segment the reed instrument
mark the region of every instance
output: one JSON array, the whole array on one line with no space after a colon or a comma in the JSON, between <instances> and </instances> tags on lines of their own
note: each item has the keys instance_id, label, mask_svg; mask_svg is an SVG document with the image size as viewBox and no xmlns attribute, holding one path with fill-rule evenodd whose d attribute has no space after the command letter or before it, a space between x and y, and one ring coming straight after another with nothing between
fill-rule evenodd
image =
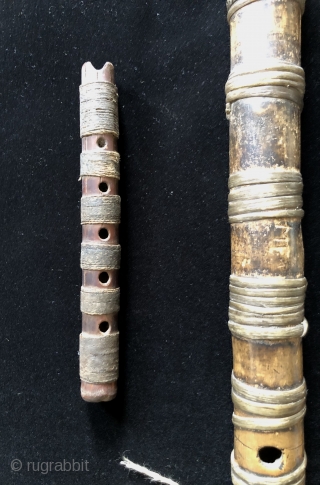
<instances>
[{"instance_id":1,"label":"reed instrument","mask_svg":"<svg viewBox=\"0 0 320 485\"><path fill-rule=\"evenodd\" d=\"M231 261L229 327L232 335L233 357L232 388L234 436L234 449L231 456L231 470L233 485L305 485L306 456L304 449L303 419L306 411L306 384L303 376L302 339L307 330L307 322L304 317L304 300L307 283L304 274L304 254L301 230L302 206L302 180L300 172L300 119L305 85L304 72L300 65L301 37L301 19L306 0L228 0L227 7L231 38L231 71L226 86L226 111L230 124L230 152L229 203L228 214L231 227Z\"/></svg>"},{"instance_id":2,"label":"reed instrument","mask_svg":"<svg viewBox=\"0 0 320 485\"><path fill-rule=\"evenodd\" d=\"M120 250L118 230L120 221L120 198L118 194L118 181L120 177L119 156L117 149L117 140L119 135L118 120L118 95L114 80L114 69L112 63L107 63L98 71L88 62L82 66L82 83L80 87L80 133L82 140L81 166L80 175L82 182L81 216L82 232L81 257L82 278L81 297L82 329L79 354L80 360L81 395L83 399L90 402L109 401L116 397L118 373L119 349L118 314L120 306L120 290L118 284L118 272L120 265Z\"/></svg>"}]
</instances>

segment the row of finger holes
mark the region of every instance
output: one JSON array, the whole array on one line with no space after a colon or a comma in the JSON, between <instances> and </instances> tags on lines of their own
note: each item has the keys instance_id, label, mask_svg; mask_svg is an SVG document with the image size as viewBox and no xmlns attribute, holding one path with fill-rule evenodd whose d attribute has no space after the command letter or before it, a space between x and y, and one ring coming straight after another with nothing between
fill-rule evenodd
<instances>
[{"instance_id":1,"label":"row of finger holes","mask_svg":"<svg viewBox=\"0 0 320 485\"><path fill-rule=\"evenodd\" d=\"M99 190L104 193L108 191L108 184L105 182L101 182L99 185ZM106 145L106 141L103 137L99 137L97 140L97 145L101 148L102 148Z\"/></svg>"},{"instance_id":2,"label":"row of finger holes","mask_svg":"<svg viewBox=\"0 0 320 485\"><path fill-rule=\"evenodd\" d=\"M104 271L99 274L99 281L104 284L108 283L109 277L108 273ZM102 333L106 333L108 331L109 327L109 323L106 321L102 321L99 325L99 329ZM108 230L105 228L101 228L99 231L99 237L104 240L108 238L109 236ZM108 184L105 182L100 182L99 186L99 190L105 194L108 190ZM97 140L97 145L101 148L102 148L106 145L106 141L103 137L99 137Z\"/></svg>"},{"instance_id":3,"label":"row of finger holes","mask_svg":"<svg viewBox=\"0 0 320 485\"><path fill-rule=\"evenodd\" d=\"M99 185L99 190L102 192L107 192L108 190L108 184L105 182L101 182ZM103 137L99 137L97 141L97 143L100 148L102 148L106 145L106 141Z\"/></svg>"}]
</instances>

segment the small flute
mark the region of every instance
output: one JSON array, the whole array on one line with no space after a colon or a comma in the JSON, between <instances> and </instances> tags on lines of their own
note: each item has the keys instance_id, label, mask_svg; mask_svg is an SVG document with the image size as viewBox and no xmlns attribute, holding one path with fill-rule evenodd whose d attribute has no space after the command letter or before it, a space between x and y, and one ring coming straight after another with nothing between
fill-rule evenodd
<instances>
[{"instance_id":1,"label":"small flute","mask_svg":"<svg viewBox=\"0 0 320 485\"><path fill-rule=\"evenodd\" d=\"M112 63L106 63L101 70L97 70L88 62L82 66L82 83L80 87L80 132L82 140L81 166L80 175L82 182L81 217L82 230L81 261L83 279L81 291L82 332L80 336L80 363L81 395L84 400L89 402L110 401L116 396L117 390L119 352L118 313L120 306L120 290L118 286L118 272L120 265L120 249L118 231L120 220L120 198L118 194L118 181L120 177L119 156L117 149L117 140L119 135L118 120L118 95L114 80L114 69Z\"/></svg>"},{"instance_id":2,"label":"small flute","mask_svg":"<svg viewBox=\"0 0 320 485\"><path fill-rule=\"evenodd\" d=\"M230 134L229 221L231 225L231 261L229 327L232 334L233 356L232 388L234 436L234 450L231 456L232 481L234 485L305 485L305 461L303 420L306 410L306 387L302 366L302 338L308 329L304 315L304 302L306 287L304 275L304 254L301 230L302 206L302 180L300 172L300 119L305 85L304 72L300 65L301 38L300 29L305 0L228 0L227 5L231 36L231 71L226 87L227 116L230 121Z\"/></svg>"}]
</instances>

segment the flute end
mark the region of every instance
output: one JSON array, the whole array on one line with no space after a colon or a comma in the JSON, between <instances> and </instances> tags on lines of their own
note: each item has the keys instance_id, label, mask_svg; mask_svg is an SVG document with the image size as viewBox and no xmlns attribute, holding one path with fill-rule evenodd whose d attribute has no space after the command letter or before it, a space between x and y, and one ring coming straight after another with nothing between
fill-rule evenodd
<instances>
[{"instance_id":1,"label":"flute end","mask_svg":"<svg viewBox=\"0 0 320 485\"><path fill-rule=\"evenodd\" d=\"M117 391L117 381L99 384L94 384L83 381L81 381L81 396L84 401L89 402L107 402L112 400L116 397Z\"/></svg>"}]
</instances>

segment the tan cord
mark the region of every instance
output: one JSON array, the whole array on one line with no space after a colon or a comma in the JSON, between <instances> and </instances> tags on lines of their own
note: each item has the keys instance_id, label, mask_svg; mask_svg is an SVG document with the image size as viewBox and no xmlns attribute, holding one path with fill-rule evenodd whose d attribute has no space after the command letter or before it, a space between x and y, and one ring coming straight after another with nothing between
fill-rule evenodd
<instances>
[{"instance_id":1,"label":"tan cord","mask_svg":"<svg viewBox=\"0 0 320 485\"><path fill-rule=\"evenodd\" d=\"M106 334L99 337L86 334L80 334L80 348L79 348L81 357L80 362L80 376L81 380L91 383L103 383L116 381L118 377L119 349L119 332Z\"/></svg>"},{"instance_id":2,"label":"tan cord","mask_svg":"<svg viewBox=\"0 0 320 485\"><path fill-rule=\"evenodd\" d=\"M234 373L232 371L231 382L232 386L235 392L242 397L251 401L269 404L275 403L280 404L285 404L295 402L305 398L307 390L306 389L306 384L304 378L300 385L296 387L288 389L274 389L264 388L258 385L250 385L235 377Z\"/></svg>"},{"instance_id":3,"label":"tan cord","mask_svg":"<svg viewBox=\"0 0 320 485\"><path fill-rule=\"evenodd\" d=\"M292 326L279 326L277 327L273 326L265 327L249 325L239 324L229 320L228 325L230 331L234 337L240 338L248 340L274 340L296 338L300 338L306 335L308 328L308 324L305 318L302 323Z\"/></svg>"},{"instance_id":4,"label":"tan cord","mask_svg":"<svg viewBox=\"0 0 320 485\"><path fill-rule=\"evenodd\" d=\"M247 66L245 71L240 72L232 71L226 84L225 90L227 98L226 103L232 103L238 99L242 99L246 97L251 97L249 90L270 87L270 95L282 98L282 89L287 87L288 93L286 99L292 100L301 107L305 88L305 82L304 71L300 66L292 65L287 63L282 65L276 65L273 69L264 67L260 70L254 69L250 72ZM280 96L276 95L272 95L271 93L277 93L280 92ZM248 96L245 91L249 92ZM255 96L260 95L255 93Z\"/></svg>"},{"instance_id":5,"label":"tan cord","mask_svg":"<svg viewBox=\"0 0 320 485\"><path fill-rule=\"evenodd\" d=\"M265 418L255 417L239 416L233 412L232 420L234 425L242 429L271 432L290 428L300 422L304 417L306 410L305 406L303 409L296 414L287 417L277 418Z\"/></svg>"},{"instance_id":6,"label":"tan cord","mask_svg":"<svg viewBox=\"0 0 320 485\"><path fill-rule=\"evenodd\" d=\"M245 87L274 86L292 87L296 89L301 96L303 96L305 88L305 74L302 67L285 61L273 60L272 59L263 63L252 64L246 63L240 67L240 64L232 70L227 81L225 89L227 94L235 90Z\"/></svg>"},{"instance_id":7,"label":"tan cord","mask_svg":"<svg viewBox=\"0 0 320 485\"><path fill-rule=\"evenodd\" d=\"M121 200L119 195L106 195L104 196L85 196L81 198L81 224L96 224L111 223L120 224L120 204Z\"/></svg>"},{"instance_id":8,"label":"tan cord","mask_svg":"<svg viewBox=\"0 0 320 485\"><path fill-rule=\"evenodd\" d=\"M266 314L282 314L300 311L303 309L304 295L281 297L276 296L266 297L256 297L249 295L244 295L233 293L231 286L230 288L230 296L233 307L237 308L241 311L250 311L251 313Z\"/></svg>"},{"instance_id":9,"label":"tan cord","mask_svg":"<svg viewBox=\"0 0 320 485\"><path fill-rule=\"evenodd\" d=\"M293 313L298 312L303 310L303 301L295 305L294 304L286 306L276 306L276 302L273 303L274 298L266 299L265 297L264 301L259 302L259 298L258 301L252 301L250 305L250 298L246 299L245 301L239 302L239 297L232 294L230 296L230 307L239 311L251 313L257 315L282 315L286 313Z\"/></svg>"},{"instance_id":10,"label":"tan cord","mask_svg":"<svg viewBox=\"0 0 320 485\"><path fill-rule=\"evenodd\" d=\"M252 288L240 287L230 284L230 290L235 294L243 295L253 297L263 297L261 298L270 297L295 297L304 295L306 290L306 285L297 288L291 287L280 287L272 288L254 287Z\"/></svg>"},{"instance_id":11,"label":"tan cord","mask_svg":"<svg viewBox=\"0 0 320 485\"><path fill-rule=\"evenodd\" d=\"M305 398L300 400L289 403L284 404L272 403L267 403L253 402L239 395L232 389L232 400L234 404L236 410L240 410L246 413L258 415L259 416L276 418L287 417L297 413L305 407Z\"/></svg>"},{"instance_id":12,"label":"tan cord","mask_svg":"<svg viewBox=\"0 0 320 485\"><path fill-rule=\"evenodd\" d=\"M306 288L307 282L305 277L299 278L287 278L275 276L254 277L246 276L239 276L235 274L230 274L230 284L244 288L249 289L264 288L268 289L269 288L277 289L286 288Z\"/></svg>"},{"instance_id":13,"label":"tan cord","mask_svg":"<svg viewBox=\"0 0 320 485\"><path fill-rule=\"evenodd\" d=\"M275 339L277 335L282 334L281 330L274 330L278 327L288 326L288 330L283 330L283 334L304 336L307 329L307 323L304 317L304 302L307 285L305 277L294 279L275 277L241 277L234 274L230 276L230 294L229 317L232 331L240 337L247 338L252 330L252 338L259 338L265 334L269 338ZM261 326L261 330L256 329ZM243 325L243 329L239 328Z\"/></svg>"},{"instance_id":14,"label":"tan cord","mask_svg":"<svg viewBox=\"0 0 320 485\"><path fill-rule=\"evenodd\" d=\"M108 244L110 245L95 243L81 243L81 268L84 270L105 270L118 269L120 268L121 246Z\"/></svg>"},{"instance_id":15,"label":"tan cord","mask_svg":"<svg viewBox=\"0 0 320 485\"><path fill-rule=\"evenodd\" d=\"M248 185L238 186L231 189L228 197L229 203L236 203L240 204L244 201L250 204L251 201L256 201L256 199L269 198L275 199L276 197L301 196L302 192L303 186L302 182L278 182L276 183L266 183L260 184L260 183Z\"/></svg>"},{"instance_id":16,"label":"tan cord","mask_svg":"<svg viewBox=\"0 0 320 485\"><path fill-rule=\"evenodd\" d=\"M230 190L234 188L234 187L251 185L256 184L260 184L260 187L262 184L277 183L293 183L302 184L302 177L300 173L295 171L275 170L268 169L262 168L257 169L251 169L235 172L230 175L228 185Z\"/></svg>"},{"instance_id":17,"label":"tan cord","mask_svg":"<svg viewBox=\"0 0 320 485\"><path fill-rule=\"evenodd\" d=\"M120 179L120 156L118 152L106 151L105 149L100 151L85 151L81 153L80 158L80 178L86 176L109 177Z\"/></svg>"},{"instance_id":18,"label":"tan cord","mask_svg":"<svg viewBox=\"0 0 320 485\"><path fill-rule=\"evenodd\" d=\"M116 86L112 83L99 81L85 84L80 86L80 135L82 137L94 134L110 133L119 138L118 113L118 96Z\"/></svg>"},{"instance_id":19,"label":"tan cord","mask_svg":"<svg viewBox=\"0 0 320 485\"><path fill-rule=\"evenodd\" d=\"M263 339L272 340L303 337L307 333L308 325L307 321L304 317L304 305L306 282L306 278L289 279L274 277L253 278L230 275L230 284L229 328L233 336L244 339Z\"/></svg>"},{"instance_id":20,"label":"tan cord","mask_svg":"<svg viewBox=\"0 0 320 485\"><path fill-rule=\"evenodd\" d=\"M286 62L282 62L269 60L267 64L262 66L245 65L240 69L234 69L230 74L225 87L226 99L226 110L227 120L230 116L231 104L236 101L241 99L253 97L270 97L280 99L285 99L293 102L303 109L303 99L305 88L305 77L303 69L299 66Z\"/></svg>"},{"instance_id":21,"label":"tan cord","mask_svg":"<svg viewBox=\"0 0 320 485\"><path fill-rule=\"evenodd\" d=\"M230 223L238 223L267 218L276 218L287 217L302 218L304 213L302 209L302 192L303 188L302 179L295 173L269 171L261 171L260 178L256 170L247 170L249 171L238 172L230 176L229 183L230 191L228 199L229 203L228 214Z\"/></svg>"},{"instance_id":22,"label":"tan cord","mask_svg":"<svg viewBox=\"0 0 320 485\"><path fill-rule=\"evenodd\" d=\"M230 223L241 222L252 220L262 219L266 217L270 217L271 213L273 218L282 217L303 217L304 212L302 209L302 184L287 184L278 183L274 184L262 184L260 196L258 193L259 189L259 185L245 186L247 193L245 198L244 190L231 189L229 197L229 205L228 214ZM276 194L289 194L287 195L276 196ZM292 194L301 194L299 195L290 195Z\"/></svg>"},{"instance_id":23,"label":"tan cord","mask_svg":"<svg viewBox=\"0 0 320 485\"><path fill-rule=\"evenodd\" d=\"M101 289L93 287L89 287L81 286L81 301L80 305L81 309L81 312L93 315L106 315L114 313L120 311L120 288L110 289Z\"/></svg>"},{"instance_id":24,"label":"tan cord","mask_svg":"<svg viewBox=\"0 0 320 485\"><path fill-rule=\"evenodd\" d=\"M304 319L304 310L294 313L290 313L283 315L265 315L259 314L253 315L250 313L240 311L229 306L229 318L230 320L239 324L258 326L262 326L266 327L291 325L300 324Z\"/></svg>"},{"instance_id":25,"label":"tan cord","mask_svg":"<svg viewBox=\"0 0 320 485\"><path fill-rule=\"evenodd\" d=\"M247 86L242 88L236 89L228 93L226 99L226 116L228 120L230 116L231 104L241 99L256 97L266 97L270 98L283 99L291 101L299 106L302 111L303 105L300 101L301 97L299 92L293 88L289 84L287 87L277 86L273 86L269 84L265 86Z\"/></svg>"},{"instance_id":26,"label":"tan cord","mask_svg":"<svg viewBox=\"0 0 320 485\"><path fill-rule=\"evenodd\" d=\"M305 212L301 209L284 209L282 210L261 210L257 212L246 213L244 214L232 216L229 217L229 221L231 224L236 223L242 222L246 222L272 218L273 219L284 218L288 218L301 219Z\"/></svg>"}]
</instances>

